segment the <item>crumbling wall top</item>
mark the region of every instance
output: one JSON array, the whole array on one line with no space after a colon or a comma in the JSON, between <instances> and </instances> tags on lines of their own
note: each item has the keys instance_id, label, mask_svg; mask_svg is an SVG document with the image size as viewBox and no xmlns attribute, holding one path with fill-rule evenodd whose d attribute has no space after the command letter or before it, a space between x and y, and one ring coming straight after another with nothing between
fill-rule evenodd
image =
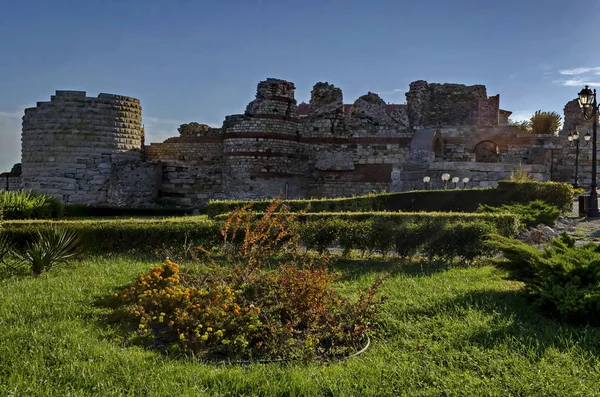
<instances>
[{"instance_id":1,"label":"crumbling wall top","mask_svg":"<svg viewBox=\"0 0 600 397\"><path fill-rule=\"evenodd\" d=\"M451 83L440 84L436 83L429 83L423 80L410 83L409 90L406 94L408 115L412 127L418 127L448 125L469 125L473 124L476 112L481 100L488 99L485 85L475 85L469 86Z\"/></svg>"},{"instance_id":2,"label":"crumbling wall top","mask_svg":"<svg viewBox=\"0 0 600 397\"><path fill-rule=\"evenodd\" d=\"M309 117L322 117L337 118L343 116L344 110L343 97L342 90L326 82L319 82L312 87L309 111Z\"/></svg>"}]
</instances>

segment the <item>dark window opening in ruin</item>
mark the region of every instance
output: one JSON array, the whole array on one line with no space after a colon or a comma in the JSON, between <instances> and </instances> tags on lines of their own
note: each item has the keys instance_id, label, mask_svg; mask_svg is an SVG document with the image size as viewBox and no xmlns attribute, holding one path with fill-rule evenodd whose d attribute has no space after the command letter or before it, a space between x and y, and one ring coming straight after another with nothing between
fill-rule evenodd
<instances>
[{"instance_id":1,"label":"dark window opening in ruin","mask_svg":"<svg viewBox=\"0 0 600 397\"><path fill-rule=\"evenodd\" d=\"M313 131L317 132L318 130L319 132L319 127L313 127Z\"/></svg>"},{"instance_id":2,"label":"dark window opening in ruin","mask_svg":"<svg viewBox=\"0 0 600 397\"><path fill-rule=\"evenodd\" d=\"M500 161L500 153L499 146L495 142L489 141L482 141L476 145L474 149L475 157L475 162L480 162L495 163Z\"/></svg>"},{"instance_id":3,"label":"dark window opening in ruin","mask_svg":"<svg viewBox=\"0 0 600 397\"><path fill-rule=\"evenodd\" d=\"M436 159L440 159L444 156L443 155L442 143L440 139L436 139L434 143L434 151L435 157Z\"/></svg>"}]
</instances>

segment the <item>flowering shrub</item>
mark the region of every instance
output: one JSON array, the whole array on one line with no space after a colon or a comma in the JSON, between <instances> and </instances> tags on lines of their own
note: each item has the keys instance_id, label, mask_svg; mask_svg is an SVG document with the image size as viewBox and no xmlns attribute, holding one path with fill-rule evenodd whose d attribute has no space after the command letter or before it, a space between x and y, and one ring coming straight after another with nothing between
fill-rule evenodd
<instances>
[{"instance_id":1,"label":"flowering shrub","mask_svg":"<svg viewBox=\"0 0 600 397\"><path fill-rule=\"evenodd\" d=\"M368 291L360 293L356 302L341 296L331 285L340 275L331 271L326 256L308 257L298 254L294 222L289 214L275 202L264 217L256 223L246 216L247 208L236 211L227 222L222 234L228 245L229 266L219 266L213 263L184 268L169 260L140 275L137 281L117 294L124 304L120 313L136 322L140 338L149 343L180 346L182 350L207 358L255 359L299 358L303 359L332 358L350 354L365 343L365 335L370 329L370 322L385 298L376 299L376 292L386 276L378 278ZM268 270L266 264L279 252L288 253L288 259L272 270Z\"/></svg>"}]
</instances>

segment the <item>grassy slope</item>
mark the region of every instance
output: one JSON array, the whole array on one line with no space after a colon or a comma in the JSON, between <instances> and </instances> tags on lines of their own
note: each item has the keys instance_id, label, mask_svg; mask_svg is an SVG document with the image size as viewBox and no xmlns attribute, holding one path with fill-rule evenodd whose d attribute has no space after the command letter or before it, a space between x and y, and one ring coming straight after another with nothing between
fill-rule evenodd
<instances>
[{"instance_id":1,"label":"grassy slope","mask_svg":"<svg viewBox=\"0 0 600 397\"><path fill-rule=\"evenodd\" d=\"M397 266L373 264L368 272L359 263L346 263L343 268L347 277L339 287L349 291L366 286L381 269L393 274L386 284L384 293L390 297L381 319L383 328L373 339L372 347L364 354L345 362L329 365L276 364L229 367L201 365L188 360L174 359L135 347L122 347L113 329L101 322L107 310L95 303L149 267L150 263L136 260L96 258L58 269L37 279L5 280L0 282L0 395L106 396L119 395L143 396L252 395L337 395L341 396L364 395L496 395L500 396L521 395L598 395L600 380L600 330L561 326L536 314L528 305L521 292L519 284L503 280L504 273L490 267L431 271L426 274Z\"/></svg>"}]
</instances>

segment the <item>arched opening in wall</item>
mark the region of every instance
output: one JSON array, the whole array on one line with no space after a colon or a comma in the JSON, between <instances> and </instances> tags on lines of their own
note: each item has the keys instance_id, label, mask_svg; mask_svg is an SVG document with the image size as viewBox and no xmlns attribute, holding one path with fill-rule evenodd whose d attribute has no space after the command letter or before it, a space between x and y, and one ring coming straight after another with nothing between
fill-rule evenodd
<instances>
[{"instance_id":1,"label":"arched opening in wall","mask_svg":"<svg viewBox=\"0 0 600 397\"><path fill-rule=\"evenodd\" d=\"M435 139L434 145L433 149L434 149L435 158L437 159L441 159L443 156L443 149L441 139L437 138L439 139Z\"/></svg>"},{"instance_id":2,"label":"arched opening in wall","mask_svg":"<svg viewBox=\"0 0 600 397\"><path fill-rule=\"evenodd\" d=\"M480 162L495 163L500 161L500 153L499 146L495 142L491 141L482 141L476 145L474 149L475 157L475 162Z\"/></svg>"}]
</instances>

